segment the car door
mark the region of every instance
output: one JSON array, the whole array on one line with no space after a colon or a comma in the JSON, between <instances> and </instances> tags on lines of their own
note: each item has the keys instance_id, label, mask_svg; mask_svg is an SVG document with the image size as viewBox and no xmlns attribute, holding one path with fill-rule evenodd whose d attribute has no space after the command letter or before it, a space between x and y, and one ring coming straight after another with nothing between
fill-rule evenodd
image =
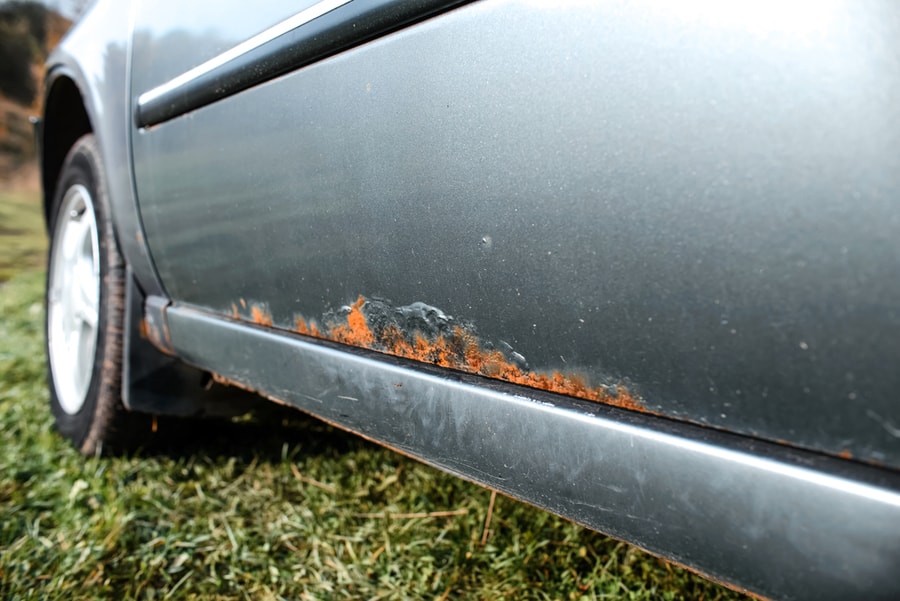
<instances>
[{"instance_id":1,"label":"car door","mask_svg":"<svg viewBox=\"0 0 900 601\"><path fill-rule=\"evenodd\" d=\"M900 212L895 197L900 185L900 124L895 101L900 87L893 42L898 30L890 3L876 3L866 12L832 4L796 14L702 3L540 2L501 0L461 3L350 2L226 3L207 10L167 0L141 3L136 17L131 88L136 107L133 152L136 188L148 245L167 293L178 304L435 363L446 367L860 460L900 467L900 406L895 401L900 351ZM375 339L335 329L360 314L383 315L398 332L389 343L383 322ZM437 341L460 347L452 360L443 359Z\"/></svg>"}]
</instances>

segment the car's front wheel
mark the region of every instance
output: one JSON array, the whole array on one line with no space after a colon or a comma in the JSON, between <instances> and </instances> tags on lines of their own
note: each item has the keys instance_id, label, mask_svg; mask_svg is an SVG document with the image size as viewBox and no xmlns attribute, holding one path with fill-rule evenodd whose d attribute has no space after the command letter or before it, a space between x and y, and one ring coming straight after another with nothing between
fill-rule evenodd
<instances>
[{"instance_id":1,"label":"car's front wheel","mask_svg":"<svg viewBox=\"0 0 900 601\"><path fill-rule=\"evenodd\" d=\"M49 214L50 236L47 282L46 338L51 408L59 431L84 453L97 453L105 446L121 441L132 418L124 409L121 399L122 346L124 311L125 265L116 245L111 219L102 160L94 135L85 135L74 144L64 163Z\"/></svg>"}]
</instances>

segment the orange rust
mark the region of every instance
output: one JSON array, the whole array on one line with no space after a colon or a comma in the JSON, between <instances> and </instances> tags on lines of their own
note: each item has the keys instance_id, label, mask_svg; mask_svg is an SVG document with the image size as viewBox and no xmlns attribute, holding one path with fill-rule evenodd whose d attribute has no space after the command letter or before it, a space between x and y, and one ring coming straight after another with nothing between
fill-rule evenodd
<instances>
[{"instance_id":1,"label":"orange rust","mask_svg":"<svg viewBox=\"0 0 900 601\"><path fill-rule=\"evenodd\" d=\"M305 319L301 317L297 317L295 320L295 326L294 331L300 334L305 335L310 335L310 329Z\"/></svg>"},{"instance_id":2,"label":"orange rust","mask_svg":"<svg viewBox=\"0 0 900 601\"><path fill-rule=\"evenodd\" d=\"M142 318L139 323L139 334L141 338L145 340L149 338L149 327L146 319Z\"/></svg>"},{"instance_id":3,"label":"orange rust","mask_svg":"<svg viewBox=\"0 0 900 601\"><path fill-rule=\"evenodd\" d=\"M364 348L372 348L375 338L361 309L366 300L360 295L356 302L350 306L350 311L346 317L347 321L346 325L341 324L332 327L326 337L338 342Z\"/></svg>"},{"instance_id":4,"label":"orange rust","mask_svg":"<svg viewBox=\"0 0 900 601\"><path fill-rule=\"evenodd\" d=\"M314 321L308 323L303 317L296 317L294 331L300 334L318 338L322 338L323 337L317 325Z\"/></svg>"},{"instance_id":5,"label":"orange rust","mask_svg":"<svg viewBox=\"0 0 900 601\"><path fill-rule=\"evenodd\" d=\"M265 309L256 305L251 307L252 321L259 325L268 326L272 326L273 322L271 314Z\"/></svg>"},{"instance_id":6,"label":"orange rust","mask_svg":"<svg viewBox=\"0 0 900 601\"><path fill-rule=\"evenodd\" d=\"M420 332L406 333L393 324L385 325L378 336L372 329L363 310L366 300L364 296L359 296L342 320L327 324L320 328L315 322L299 316L294 320L294 331L300 334L385 353L403 358L458 370L533 388L601 403L642 413L647 411L638 398L619 384L614 395L606 386L591 387L582 374L556 372L548 373L527 371L512 363L499 351L482 347L477 338L463 327L455 326L449 335L439 334L432 339ZM254 304L251 308L252 321L258 325L273 326L272 315L265 309ZM233 316L240 317L237 307L232 305ZM241 305L246 306L245 300L241 299Z\"/></svg>"},{"instance_id":7,"label":"orange rust","mask_svg":"<svg viewBox=\"0 0 900 601\"><path fill-rule=\"evenodd\" d=\"M845 448L837 455L841 458L846 459L851 459L854 457L853 456L850 450Z\"/></svg>"},{"instance_id":8,"label":"orange rust","mask_svg":"<svg viewBox=\"0 0 900 601\"><path fill-rule=\"evenodd\" d=\"M441 334L432 339L419 332L406 334L393 324L386 325L379 336L373 332L362 309L366 301L361 295L350 307L344 321L333 324L321 331L301 317L295 319L295 331L301 334L310 335L341 343L386 353L403 358L467 372L526 386L640 412L647 412L639 400L622 386L617 386L616 394L612 394L606 386L590 387L581 374L566 374L556 371L549 374L527 371L508 361L501 351L482 348L475 336L457 325L448 336Z\"/></svg>"},{"instance_id":9,"label":"orange rust","mask_svg":"<svg viewBox=\"0 0 900 601\"><path fill-rule=\"evenodd\" d=\"M231 311L232 309L231 315L234 319L238 319L242 318L236 304L232 303L231 306Z\"/></svg>"}]
</instances>

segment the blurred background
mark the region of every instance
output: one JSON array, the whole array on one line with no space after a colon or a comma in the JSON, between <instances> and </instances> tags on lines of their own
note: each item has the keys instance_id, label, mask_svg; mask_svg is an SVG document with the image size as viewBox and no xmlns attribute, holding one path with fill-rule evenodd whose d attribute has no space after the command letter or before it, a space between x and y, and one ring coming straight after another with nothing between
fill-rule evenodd
<instances>
[{"instance_id":1,"label":"blurred background","mask_svg":"<svg viewBox=\"0 0 900 601\"><path fill-rule=\"evenodd\" d=\"M81 13L88 7L90 0L63 0L40 2L33 0L0 0L0 185L7 189L12 188L37 190L38 181L34 139L29 117L40 115L45 61L49 52L55 47Z\"/></svg>"},{"instance_id":2,"label":"blurred background","mask_svg":"<svg viewBox=\"0 0 900 601\"><path fill-rule=\"evenodd\" d=\"M41 115L46 58L74 23L90 6L94 0L0 0L0 282L6 281L19 271L43 266L46 243L40 208L39 170L36 158L36 145L30 118Z\"/></svg>"}]
</instances>

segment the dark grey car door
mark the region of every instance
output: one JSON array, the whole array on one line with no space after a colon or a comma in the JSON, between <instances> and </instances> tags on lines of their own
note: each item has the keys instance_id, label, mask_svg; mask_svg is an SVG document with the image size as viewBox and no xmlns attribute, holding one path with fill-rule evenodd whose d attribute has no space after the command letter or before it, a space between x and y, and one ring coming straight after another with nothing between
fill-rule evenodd
<instances>
[{"instance_id":1,"label":"dark grey car door","mask_svg":"<svg viewBox=\"0 0 900 601\"><path fill-rule=\"evenodd\" d=\"M413 315L409 329L455 324L498 364L497 378L512 364L524 383L578 396L588 391L605 402L860 460L900 467L900 308L900 132L897 6L890 2L824 5L804 14L698 4L484 1L464 5L192 109L133 130L135 182L147 241L163 284L175 302L253 320L290 330L350 315L362 306ZM313 4L254 6L223 30L168 18L176 2L145 2L137 16L131 88L140 112L141 97L245 40ZM177 98L177 80L161 97Z\"/></svg>"}]
</instances>

